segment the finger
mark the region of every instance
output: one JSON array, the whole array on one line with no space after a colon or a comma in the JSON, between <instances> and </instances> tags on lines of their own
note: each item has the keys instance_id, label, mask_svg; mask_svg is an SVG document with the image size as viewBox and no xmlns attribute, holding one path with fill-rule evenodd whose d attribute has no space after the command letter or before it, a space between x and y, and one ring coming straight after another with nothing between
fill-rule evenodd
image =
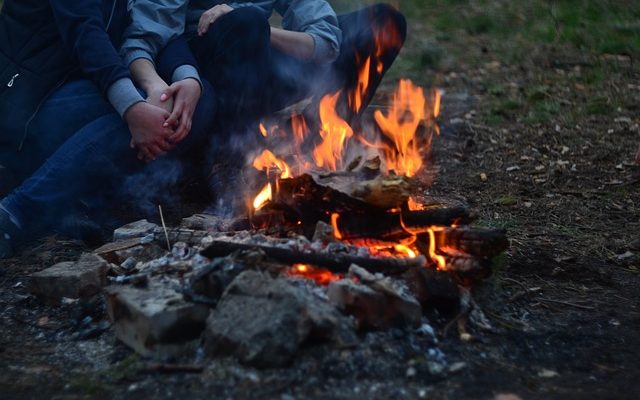
<instances>
[{"instance_id":1,"label":"finger","mask_svg":"<svg viewBox=\"0 0 640 400\"><path fill-rule=\"evenodd\" d=\"M181 118L180 124L174 135L169 139L176 143L181 141L182 140L186 137L189 127L188 129L189 122L187 118L183 116L183 118Z\"/></svg>"},{"instance_id":2,"label":"finger","mask_svg":"<svg viewBox=\"0 0 640 400\"><path fill-rule=\"evenodd\" d=\"M163 139L156 142L154 145L163 152L167 152L171 150L173 147L173 145L166 140Z\"/></svg>"},{"instance_id":3,"label":"finger","mask_svg":"<svg viewBox=\"0 0 640 400\"><path fill-rule=\"evenodd\" d=\"M179 87L175 84L173 84L170 86L161 94L160 99L161 102L164 102L175 96L179 89Z\"/></svg>"},{"instance_id":4,"label":"finger","mask_svg":"<svg viewBox=\"0 0 640 400\"><path fill-rule=\"evenodd\" d=\"M148 161L153 159L154 157L148 146L142 146L144 147L140 147L140 151L138 157L141 160L148 162Z\"/></svg>"},{"instance_id":5,"label":"finger","mask_svg":"<svg viewBox=\"0 0 640 400\"><path fill-rule=\"evenodd\" d=\"M205 34L208 30L209 26L211 23L211 14L209 10L201 15L198 26L198 34L201 36Z\"/></svg>"},{"instance_id":6,"label":"finger","mask_svg":"<svg viewBox=\"0 0 640 400\"><path fill-rule=\"evenodd\" d=\"M132 149L136 147L134 142L133 137L130 141L130 145L129 143L130 148L132 148Z\"/></svg>"},{"instance_id":7,"label":"finger","mask_svg":"<svg viewBox=\"0 0 640 400\"><path fill-rule=\"evenodd\" d=\"M177 125L179 119L183 112L184 107L184 103L182 102L178 102L180 103L175 104L172 112L163 125L165 127L173 127Z\"/></svg>"},{"instance_id":8,"label":"finger","mask_svg":"<svg viewBox=\"0 0 640 400\"><path fill-rule=\"evenodd\" d=\"M153 160L166 154L166 152L160 148L161 147L155 144L153 144L149 146L152 157Z\"/></svg>"}]
</instances>

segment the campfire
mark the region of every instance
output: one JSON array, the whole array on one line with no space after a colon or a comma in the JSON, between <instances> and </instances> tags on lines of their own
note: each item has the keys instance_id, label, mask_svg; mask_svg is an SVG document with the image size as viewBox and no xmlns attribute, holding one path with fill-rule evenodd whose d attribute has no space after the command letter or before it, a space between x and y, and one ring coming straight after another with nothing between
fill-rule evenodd
<instances>
[{"instance_id":1,"label":"campfire","mask_svg":"<svg viewBox=\"0 0 640 400\"><path fill-rule=\"evenodd\" d=\"M427 97L422 89L408 80L401 80L387 109L374 111L373 121L366 123L359 119L354 127L341 117L338 104L343 94L339 92L327 95L319 101L317 118L294 112L285 124L259 125L268 146L253 159L252 166L259 174L253 178L262 187L248 203L249 220L253 229L275 236L301 235L318 240L326 246L336 241L344 244L349 253L358 255L358 265L378 265L381 259L402 269L406 267L430 268L455 273L462 278L486 276L490 271L490 259L507 248L506 237L502 231L473 228L467 225L475 219L466 207L424 197L424 189L433 179L433 168L428 164L433 137L439 134L438 118L441 105L441 90L435 90ZM347 95L347 105L354 114L361 110L361 89ZM340 272L349 266L329 267L330 272ZM382 268L384 273L399 273L387 268ZM309 277L315 276L315 269L309 269ZM317 266L327 268L331 261ZM360 79L369 80L363 72ZM300 261L291 256L287 261Z\"/></svg>"},{"instance_id":2,"label":"campfire","mask_svg":"<svg viewBox=\"0 0 640 400\"><path fill-rule=\"evenodd\" d=\"M471 288L491 273L492 259L508 247L505 231L472 226L474 215L465 204L428 195L435 173L430 146L437 135L442 93L438 89L427 92L406 79L400 81L388 107L377 107L372 114L362 109L368 74L378 62L373 58L364 63L360 83L353 93L334 92L302 107L294 107L258 127L265 145L249 159L245 173L244 214L231 216L197 215L184 219L180 227L158 226L143 220L115 230L114 241L75 262L55 266L33 276L33 291L43 297L74 297L96 294L105 283L107 309L117 337L143 356L162 357L188 353L200 345L212 356L233 355L245 363L257 366L276 366L290 363L304 343L323 341L339 346L358 346L357 332L387 329L396 325L433 333L425 314L432 309L457 321L461 337L468 337L464 319L486 325L482 314L471 298ZM73 284L67 293L54 283L57 276ZM69 279L69 271L79 271L77 280Z\"/></svg>"}]
</instances>

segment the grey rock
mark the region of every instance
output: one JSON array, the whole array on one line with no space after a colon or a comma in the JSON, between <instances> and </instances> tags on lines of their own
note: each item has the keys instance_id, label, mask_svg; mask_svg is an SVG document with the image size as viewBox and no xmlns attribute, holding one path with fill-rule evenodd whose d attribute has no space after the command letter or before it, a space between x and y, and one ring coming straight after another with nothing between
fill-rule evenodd
<instances>
[{"instance_id":1,"label":"grey rock","mask_svg":"<svg viewBox=\"0 0 640 400\"><path fill-rule=\"evenodd\" d=\"M380 329L385 328L388 324L386 320L386 313L387 303L384 295L362 284L357 283L349 279L345 279L339 281L331 282L328 287L328 294L329 302L342 311L353 316L355 318L358 329Z\"/></svg>"},{"instance_id":2,"label":"grey rock","mask_svg":"<svg viewBox=\"0 0 640 400\"><path fill-rule=\"evenodd\" d=\"M143 245L142 244L124 249L114 251L115 263L122 264L126 260L131 258L138 262L147 262L164 256L169 253L164 249L157 245L152 243L148 243Z\"/></svg>"},{"instance_id":3,"label":"grey rock","mask_svg":"<svg viewBox=\"0 0 640 400\"><path fill-rule=\"evenodd\" d=\"M191 216L186 218L181 221L180 227L182 228L205 231L214 232L220 232L226 230L228 227L228 220L224 218L218 216L207 214L195 214Z\"/></svg>"},{"instance_id":4,"label":"grey rock","mask_svg":"<svg viewBox=\"0 0 640 400\"><path fill-rule=\"evenodd\" d=\"M114 241L136 238L141 238L146 236L154 232L154 229L159 226L144 219L142 220L136 221L123 226L115 230L113 237Z\"/></svg>"},{"instance_id":5,"label":"grey rock","mask_svg":"<svg viewBox=\"0 0 640 400\"><path fill-rule=\"evenodd\" d=\"M152 280L146 288L137 288L129 286L109 286L104 289L109 317L113 323L116 337L141 355L158 358L162 358L178 355L195 348L195 342L200 336L205 326L205 322L209 313L209 308L205 306L191 303L184 300L182 295L163 283Z\"/></svg>"},{"instance_id":6,"label":"grey rock","mask_svg":"<svg viewBox=\"0 0 640 400\"><path fill-rule=\"evenodd\" d=\"M42 271L37 272L31 275L30 280L30 289L32 293L48 302L55 304L59 303L62 298L87 298L99 293L101 289L107 283L106 275L108 268L108 264L105 260L98 256L90 253L84 253L77 262L64 262L56 264Z\"/></svg>"},{"instance_id":7,"label":"grey rock","mask_svg":"<svg viewBox=\"0 0 640 400\"><path fill-rule=\"evenodd\" d=\"M387 328L394 325L405 325L416 327L420 325L422 317L422 308L404 282L377 274L373 274L356 265L352 265L349 270L349 277L357 278L358 284L349 279L333 282L329 285L328 294L330 302L341 310L354 316L358 322L358 326L362 329L372 328L377 329Z\"/></svg>"},{"instance_id":8,"label":"grey rock","mask_svg":"<svg viewBox=\"0 0 640 400\"><path fill-rule=\"evenodd\" d=\"M258 367L272 367L283 366L291 362L300 347L311 339L328 340L339 346L352 346L358 343L351 320L344 316L324 300L315 295L306 286L296 286L284 279L274 279L267 275L256 271L246 271L239 275L226 290L216 309L210 314L205 332L205 350L212 355L234 355L244 363Z\"/></svg>"}]
</instances>

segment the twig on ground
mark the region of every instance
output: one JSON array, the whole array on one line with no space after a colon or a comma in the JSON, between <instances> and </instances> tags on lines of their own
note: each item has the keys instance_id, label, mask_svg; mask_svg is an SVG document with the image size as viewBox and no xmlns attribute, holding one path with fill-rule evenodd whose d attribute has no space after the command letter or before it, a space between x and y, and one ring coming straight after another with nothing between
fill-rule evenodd
<instances>
[{"instance_id":1,"label":"twig on ground","mask_svg":"<svg viewBox=\"0 0 640 400\"><path fill-rule=\"evenodd\" d=\"M559 304L587 310L595 310L595 307L581 305L573 303L563 301L544 298L538 298L537 300L544 302L551 303Z\"/></svg>"},{"instance_id":2,"label":"twig on ground","mask_svg":"<svg viewBox=\"0 0 640 400\"><path fill-rule=\"evenodd\" d=\"M171 246L168 233L163 214L161 205L158 205L159 212L163 229L165 234L166 242L168 251L171 251Z\"/></svg>"}]
</instances>

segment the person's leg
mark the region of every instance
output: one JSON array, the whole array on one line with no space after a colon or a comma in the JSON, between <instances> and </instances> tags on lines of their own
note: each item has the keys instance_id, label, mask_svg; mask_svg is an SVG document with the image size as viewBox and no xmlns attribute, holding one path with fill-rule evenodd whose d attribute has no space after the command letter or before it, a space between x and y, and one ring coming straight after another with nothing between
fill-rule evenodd
<instances>
[{"instance_id":1,"label":"person's leg","mask_svg":"<svg viewBox=\"0 0 640 400\"><path fill-rule=\"evenodd\" d=\"M239 116L249 119L253 116L262 112L264 100L264 89L268 77L265 66L270 56L270 27L267 19L261 11L251 7L241 7L221 17L212 25L204 36L191 39L190 44L199 64L202 75L210 82L220 97L226 99L220 105L219 113L227 115L231 118Z\"/></svg>"},{"instance_id":2,"label":"person's leg","mask_svg":"<svg viewBox=\"0 0 640 400\"><path fill-rule=\"evenodd\" d=\"M66 83L56 90L43 104L27 127L25 140L19 148L7 153L0 162L11 175L13 180L19 183L30 175L68 138L86 124L108 113L113 112L112 107L92 82L87 80L77 80Z\"/></svg>"},{"instance_id":3,"label":"person's leg","mask_svg":"<svg viewBox=\"0 0 640 400\"><path fill-rule=\"evenodd\" d=\"M61 220L64 215L69 213L74 201L87 194L96 195L111 191L122 182L123 177L140 171L147 170L146 188L154 187L154 179L162 179L164 175L153 170L165 163L153 163L146 164L136 158L136 150L129 147L130 134L127 126L117 113L113 112L101 117L83 127L70 138L28 179L1 202L0 207L11 216L14 224L19 225L28 236L32 235L32 230L47 229ZM215 101L210 85L203 80L204 89L193 119L192 129L189 135L170 152L173 159L186 155L189 150L200 143L209 131L209 125L215 112Z\"/></svg>"},{"instance_id":4,"label":"person's leg","mask_svg":"<svg viewBox=\"0 0 640 400\"><path fill-rule=\"evenodd\" d=\"M363 94L361 106L358 110L350 101L350 109L357 113L365 108L371 100L383 77L393 63L400 51L406 38L407 27L405 18L398 10L388 4L376 4L355 12L338 16L339 23L343 33L343 39L341 44L340 55L333 65L333 72L336 88L343 88L347 94L358 90L361 69L369 63L368 75L369 79Z\"/></svg>"}]
</instances>

